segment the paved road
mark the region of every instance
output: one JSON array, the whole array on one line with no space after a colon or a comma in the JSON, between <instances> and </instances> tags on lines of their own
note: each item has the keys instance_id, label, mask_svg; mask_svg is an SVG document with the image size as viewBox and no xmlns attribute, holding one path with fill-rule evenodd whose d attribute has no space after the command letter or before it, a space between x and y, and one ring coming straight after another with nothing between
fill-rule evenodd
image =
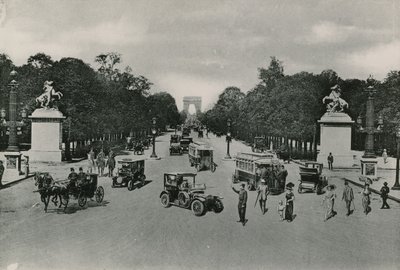
<instances>
[{"instance_id":1,"label":"paved road","mask_svg":"<svg viewBox=\"0 0 400 270\"><path fill-rule=\"evenodd\" d=\"M250 191L247 215L249 221L245 227L237 222L237 196L230 188L234 162L221 160L226 151L225 139L212 137L203 140L209 142L216 150L215 156L218 167L215 173L207 171L198 173L197 182L206 184L208 193L222 196L225 208L221 214L209 213L202 217L196 217L188 210L172 207L166 209L161 207L159 197L162 186L162 173L169 171L195 171L189 165L187 155L170 157L168 153L169 134L157 139L157 154L163 158L157 161L146 160L146 173L149 183L142 188L129 192L126 188L112 189L109 177L101 177L98 183L105 188L105 201L100 205L92 201L82 210L74 200L65 214L51 205L49 213L44 213L38 194L31 191L35 189L33 180L28 180L11 188L0 190L0 270L12 264L18 264L18 269L269 269L322 269L398 269L400 248L399 205L392 203L392 210L380 210L380 199L374 196L372 202L372 211L367 217L362 213L361 206L360 190L355 187L356 211L352 216L346 217L343 203L339 201L336 207L339 215L323 223L324 211L320 204L323 198L314 194L296 194L295 207L296 219L291 223L281 222L275 207L284 195L269 197L267 204L269 211L263 216L258 208L254 208L255 193ZM62 178L68 173L68 165L46 167L55 177ZM298 169L297 164L288 164L289 180L297 185ZM250 149L239 142L232 142L231 153ZM328 181L338 186L338 196L342 191L342 181L332 176ZM85 161L75 166L86 165ZM151 154L147 149L145 156Z\"/></svg>"}]
</instances>

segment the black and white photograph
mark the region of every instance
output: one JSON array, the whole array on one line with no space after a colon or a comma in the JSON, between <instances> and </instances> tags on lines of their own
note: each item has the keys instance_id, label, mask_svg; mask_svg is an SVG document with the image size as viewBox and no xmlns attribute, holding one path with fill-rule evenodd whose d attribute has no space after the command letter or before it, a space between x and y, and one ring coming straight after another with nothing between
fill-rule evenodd
<instances>
[{"instance_id":1,"label":"black and white photograph","mask_svg":"<svg viewBox=\"0 0 400 270\"><path fill-rule=\"evenodd\" d=\"M0 270L231 270L253 269L400 270L400 0L394 0L77 0L0 0Z\"/></svg>"}]
</instances>

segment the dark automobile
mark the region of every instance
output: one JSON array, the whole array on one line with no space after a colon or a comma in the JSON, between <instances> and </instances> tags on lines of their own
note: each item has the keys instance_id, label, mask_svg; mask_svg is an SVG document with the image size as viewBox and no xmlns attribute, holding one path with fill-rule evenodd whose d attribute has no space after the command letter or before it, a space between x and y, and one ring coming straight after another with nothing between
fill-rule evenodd
<instances>
[{"instance_id":1,"label":"dark automobile","mask_svg":"<svg viewBox=\"0 0 400 270\"><path fill-rule=\"evenodd\" d=\"M134 185L138 183L142 186L144 186L146 177L144 173L145 165L145 158L136 159L135 160L129 159L124 159L117 162L121 166L118 170L117 176L112 177L112 187L127 187L130 191L134 189Z\"/></svg>"},{"instance_id":2,"label":"dark automobile","mask_svg":"<svg viewBox=\"0 0 400 270\"><path fill-rule=\"evenodd\" d=\"M192 210L195 216L202 216L208 211L213 211L216 213L222 212L223 208L222 197L210 195L207 195L203 192L206 188L205 184L196 184L195 181L196 174L192 173L164 173L164 189L160 195L160 200L163 207L168 207L173 205Z\"/></svg>"},{"instance_id":3,"label":"dark automobile","mask_svg":"<svg viewBox=\"0 0 400 270\"><path fill-rule=\"evenodd\" d=\"M186 153L188 152L190 143L194 142L192 141L194 140L190 137L182 137L180 141L180 145L182 150L182 153L186 152Z\"/></svg>"},{"instance_id":4,"label":"dark automobile","mask_svg":"<svg viewBox=\"0 0 400 270\"><path fill-rule=\"evenodd\" d=\"M170 150L170 155L176 154L181 155L182 153L182 148L180 142L181 138L180 135L172 134L170 140L170 147L169 152Z\"/></svg>"},{"instance_id":5,"label":"dark automobile","mask_svg":"<svg viewBox=\"0 0 400 270\"><path fill-rule=\"evenodd\" d=\"M190 128L185 127L184 129L183 127L182 133L182 137L185 136L190 136L191 130Z\"/></svg>"}]
</instances>

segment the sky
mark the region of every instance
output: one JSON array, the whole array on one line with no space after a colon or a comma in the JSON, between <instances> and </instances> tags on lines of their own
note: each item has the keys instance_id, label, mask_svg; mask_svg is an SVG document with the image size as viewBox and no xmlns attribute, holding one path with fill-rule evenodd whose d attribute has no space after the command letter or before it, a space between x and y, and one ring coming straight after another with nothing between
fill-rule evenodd
<instances>
[{"instance_id":1,"label":"sky","mask_svg":"<svg viewBox=\"0 0 400 270\"><path fill-rule=\"evenodd\" d=\"M244 92L251 90L258 82L258 67L268 67L272 55L283 62L285 74L292 74L303 71L318 73L327 69L334 69L343 79L352 78L365 79L371 74L377 79L383 79L390 70L400 70L400 0L306 0L302 1L282 0L129 0L0 0L0 53L6 53L16 65L25 64L30 56L42 51L57 61L63 57L76 57L97 68L93 58L100 53L117 52L123 54L120 69L130 65L136 75L143 75L154 83L154 91L166 91L175 97L179 110L183 107L182 96L201 96L203 100L203 110L210 108L224 89L229 86L237 86Z\"/></svg>"}]
</instances>

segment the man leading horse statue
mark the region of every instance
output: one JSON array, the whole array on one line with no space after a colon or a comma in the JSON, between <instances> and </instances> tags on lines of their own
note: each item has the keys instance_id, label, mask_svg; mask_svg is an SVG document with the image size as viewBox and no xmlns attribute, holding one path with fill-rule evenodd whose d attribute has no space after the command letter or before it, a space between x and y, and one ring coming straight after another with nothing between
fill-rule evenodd
<instances>
[{"instance_id":1,"label":"man leading horse statue","mask_svg":"<svg viewBox=\"0 0 400 270\"><path fill-rule=\"evenodd\" d=\"M340 86L336 84L335 86L331 87L331 92L329 96L325 96L322 100L323 104L327 103L327 113L343 112L344 108L348 108L348 104L345 100L340 97L341 95L341 90Z\"/></svg>"}]
</instances>

